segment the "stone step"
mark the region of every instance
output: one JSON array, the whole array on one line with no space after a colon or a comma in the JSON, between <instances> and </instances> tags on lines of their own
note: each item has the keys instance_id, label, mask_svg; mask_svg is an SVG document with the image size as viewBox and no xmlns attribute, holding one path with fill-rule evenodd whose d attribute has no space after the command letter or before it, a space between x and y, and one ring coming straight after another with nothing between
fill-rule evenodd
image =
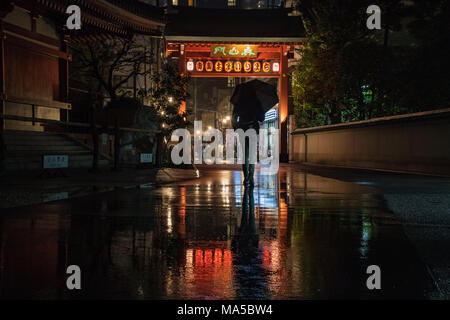
<instances>
[{"instance_id":1,"label":"stone step","mask_svg":"<svg viewBox=\"0 0 450 320\"><path fill-rule=\"evenodd\" d=\"M47 153L54 151L56 152L73 151L85 151L85 150L82 146L76 145L68 145L66 142L65 144L57 145L51 144L53 145L48 145L44 144L40 145L32 144L34 145L21 145L15 144L11 145L7 145L7 153L12 152L24 152L28 153L30 151L41 151Z\"/></svg>"},{"instance_id":2,"label":"stone step","mask_svg":"<svg viewBox=\"0 0 450 320\"><path fill-rule=\"evenodd\" d=\"M5 135L4 137L4 141L8 143L25 142L31 141L35 142L39 142L62 141L62 142L67 141L67 137L66 137L62 135L47 135L38 133L35 135L19 135L15 136L11 135Z\"/></svg>"},{"instance_id":3,"label":"stone step","mask_svg":"<svg viewBox=\"0 0 450 320\"><path fill-rule=\"evenodd\" d=\"M68 156L75 155L89 155L93 154L88 150L87 149L69 150L48 150L50 151L44 150L9 150L7 146L7 150L6 155L8 157L21 157L28 156L26 157L49 155L70 155Z\"/></svg>"},{"instance_id":4,"label":"stone step","mask_svg":"<svg viewBox=\"0 0 450 320\"><path fill-rule=\"evenodd\" d=\"M19 161L14 161L14 159L8 159L5 164L7 170L38 170L42 169L42 161L41 159L33 161L28 158L24 159L16 159ZM69 168L88 168L92 167L92 157L86 158L71 159L69 156ZM105 167L109 166L109 161L104 159L99 159L99 167Z\"/></svg>"},{"instance_id":5,"label":"stone step","mask_svg":"<svg viewBox=\"0 0 450 320\"><path fill-rule=\"evenodd\" d=\"M44 155L69 155L69 168L91 168L93 156L91 150L68 137L63 134L27 131L5 131L5 132L4 138L6 146L6 160L5 165L7 170L37 170L42 169L42 160ZM111 162L100 155L99 166L108 166Z\"/></svg>"}]
</instances>

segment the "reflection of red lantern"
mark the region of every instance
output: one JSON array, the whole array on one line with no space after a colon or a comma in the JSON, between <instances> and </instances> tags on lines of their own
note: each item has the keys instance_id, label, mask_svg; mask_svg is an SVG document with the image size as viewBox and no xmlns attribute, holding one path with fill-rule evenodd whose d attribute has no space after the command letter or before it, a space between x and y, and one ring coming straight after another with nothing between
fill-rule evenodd
<instances>
[{"instance_id":1,"label":"reflection of red lantern","mask_svg":"<svg viewBox=\"0 0 450 320\"><path fill-rule=\"evenodd\" d=\"M225 61L225 71L227 72L231 72L233 68L233 63L231 61L227 61L226 63Z\"/></svg>"},{"instance_id":2,"label":"reflection of red lantern","mask_svg":"<svg viewBox=\"0 0 450 320\"><path fill-rule=\"evenodd\" d=\"M187 71L193 71L194 69L194 62L192 61L188 61L187 64Z\"/></svg>"},{"instance_id":3,"label":"reflection of red lantern","mask_svg":"<svg viewBox=\"0 0 450 320\"><path fill-rule=\"evenodd\" d=\"M280 66L279 62L274 62L272 66L272 70L275 72L279 72L280 68Z\"/></svg>"},{"instance_id":4,"label":"reflection of red lantern","mask_svg":"<svg viewBox=\"0 0 450 320\"><path fill-rule=\"evenodd\" d=\"M271 66L269 62L264 62L263 65L263 71L267 73L268 72L270 72L271 68Z\"/></svg>"},{"instance_id":5,"label":"reflection of red lantern","mask_svg":"<svg viewBox=\"0 0 450 320\"><path fill-rule=\"evenodd\" d=\"M207 72L211 72L213 69L213 62L211 61L207 61L205 65L205 69Z\"/></svg>"},{"instance_id":6,"label":"reflection of red lantern","mask_svg":"<svg viewBox=\"0 0 450 320\"><path fill-rule=\"evenodd\" d=\"M234 64L234 71L237 72L241 72L242 68L242 63L239 61L235 61Z\"/></svg>"},{"instance_id":7,"label":"reflection of red lantern","mask_svg":"<svg viewBox=\"0 0 450 320\"><path fill-rule=\"evenodd\" d=\"M203 71L204 65L202 61L197 61L196 64L196 71L201 72Z\"/></svg>"},{"instance_id":8,"label":"reflection of red lantern","mask_svg":"<svg viewBox=\"0 0 450 320\"><path fill-rule=\"evenodd\" d=\"M215 64L215 71L217 72L221 72L223 68L223 65L221 61L217 61Z\"/></svg>"},{"instance_id":9,"label":"reflection of red lantern","mask_svg":"<svg viewBox=\"0 0 450 320\"><path fill-rule=\"evenodd\" d=\"M261 63L257 61L253 63L253 71L256 72L260 72L261 68Z\"/></svg>"}]
</instances>

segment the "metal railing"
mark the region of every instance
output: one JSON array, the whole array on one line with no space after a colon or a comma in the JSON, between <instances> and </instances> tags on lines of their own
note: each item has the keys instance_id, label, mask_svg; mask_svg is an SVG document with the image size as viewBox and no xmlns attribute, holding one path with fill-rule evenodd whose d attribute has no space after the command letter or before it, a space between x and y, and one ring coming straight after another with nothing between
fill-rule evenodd
<instances>
[{"instance_id":1,"label":"metal railing","mask_svg":"<svg viewBox=\"0 0 450 320\"><path fill-rule=\"evenodd\" d=\"M100 153L98 147L94 141L95 140L94 136L98 137L102 133L106 133L114 136L114 167L117 168L120 166L119 154L120 150L120 138L122 132L132 132L148 134L155 134L158 138L158 142L157 149L160 150L161 136L161 130L155 130L138 128L124 127L120 127L118 121L113 125L98 124L83 122L74 122L69 120L69 112L72 108L71 104L57 101L48 101L30 100L22 98L8 97L2 101L6 102L32 106L32 116L30 117L0 113L0 121L8 120L30 122L34 125L38 123L53 125L62 128L63 133L80 133L79 129L85 134L89 134L93 139L93 146L92 151L94 156L98 157ZM59 120L40 118L36 117L36 112L38 107L55 108L53 109L65 110L66 115L64 120ZM102 155L108 158L108 156Z\"/></svg>"}]
</instances>

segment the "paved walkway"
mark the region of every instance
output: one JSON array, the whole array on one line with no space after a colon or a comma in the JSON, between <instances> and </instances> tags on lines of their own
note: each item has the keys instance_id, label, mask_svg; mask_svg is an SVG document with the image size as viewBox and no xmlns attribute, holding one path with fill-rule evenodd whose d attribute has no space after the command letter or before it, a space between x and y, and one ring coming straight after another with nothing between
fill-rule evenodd
<instances>
[{"instance_id":1,"label":"paved walkway","mask_svg":"<svg viewBox=\"0 0 450 320\"><path fill-rule=\"evenodd\" d=\"M401 222L409 240L413 243L421 258L425 263L437 287L436 297L450 299L450 178L409 174L402 174L353 169L334 168L317 166L301 166L297 165L296 169L325 177L351 182L359 185L372 187L382 193L387 206Z\"/></svg>"},{"instance_id":2,"label":"paved walkway","mask_svg":"<svg viewBox=\"0 0 450 320\"><path fill-rule=\"evenodd\" d=\"M400 220L387 206L382 190L373 187L316 175L294 166L283 166L277 176L257 176L257 187L246 191L241 185L241 172L236 170L204 170L200 179L180 181L150 188L122 190L44 204L5 210L0 219L1 243L0 298L51 298L210 299L284 299L365 298L370 299L435 298L438 290L429 269L406 234ZM79 265L83 273L82 290L77 292L65 290L65 268L72 264ZM381 267L381 290L369 290L365 284L369 275L365 272L370 264Z\"/></svg>"}]
</instances>

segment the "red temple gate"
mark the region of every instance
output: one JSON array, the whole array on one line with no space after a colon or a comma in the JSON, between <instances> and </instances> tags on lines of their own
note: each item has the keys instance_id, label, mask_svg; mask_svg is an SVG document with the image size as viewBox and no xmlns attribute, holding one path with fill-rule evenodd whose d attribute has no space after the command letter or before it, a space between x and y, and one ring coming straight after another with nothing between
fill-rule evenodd
<instances>
[{"instance_id":1,"label":"red temple gate","mask_svg":"<svg viewBox=\"0 0 450 320\"><path fill-rule=\"evenodd\" d=\"M278 126L280 130L280 155L287 155L288 151L287 136L288 94L288 59L293 57L295 46L300 45L300 42L226 42L204 41L169 41L166 48L168 56L178 58L179 70L182 75L188 75L191 77L229 77L262 78L277 78L279 89L279 109ZM186 107L184 102L180 107L180 111L184 111Z\"/></svg>"}]
</instances>

